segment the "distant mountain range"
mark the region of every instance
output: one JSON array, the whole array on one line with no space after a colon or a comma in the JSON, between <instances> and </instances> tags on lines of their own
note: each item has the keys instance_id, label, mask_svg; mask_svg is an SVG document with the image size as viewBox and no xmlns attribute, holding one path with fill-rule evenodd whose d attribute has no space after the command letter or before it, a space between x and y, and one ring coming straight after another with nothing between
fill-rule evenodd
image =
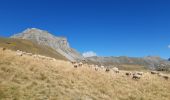
<instances>
[{"instance_id":1,"label":"distant mountain range","mask_svg":"<svg viewBox=\"0 0 170 100\"><path fill-rule=\"evenodd\" d=\"M102 65L110 66L117 65L136 65L145 66L147 68L151 69L155 70L153 69L162 70L170 70L170 61L163 59L159 57L150 56L138 58L136 57L131 57L121 56L119 57L90 57L86 58L88 62L97 64Z\"/></svg>"},{"instance_id":2,"label":"distant mountain range","mask_svg":"<svg viewBox=\"0 0 170 100\"><path fill-rule=\"evenodd\" d=\"M150 69L165 70L170 70L170 61L163 59L159 57L149 56L140 58L134 57L128 57L124 56L118 57L92 57L84 58L79 52L72 48L70 46L66 38L65 37L61 37L55 36L50 33L46 31L35 28L29 28L24 31L20 33L18 33L10 37L13 40L7 39L6 42L7 40L10 41L14 40L21 41L26 40L38 45L41 47L45 48L43 49L51 48L50 51L48 50L45 51L50 55L47 56L53 56L57 54L57 57L55 58L66 59L72 61L79 61L86 60L87 63L92 64L103 65L108 66L123 65L136 65L145 66L145 67ZM53 53L51 53L51 49L53 49ZM1 41L4 39L0 38ZM3 43L0 43L0 47L1 45ZM45 54L45 52L42 53ZM20 42L22 43L24 42ZM21 44L23 45L25 44ZM28 44L27 46L29 46ZM29 48L31 48L30 46ZM54 52L55 50L55 54Z\"/></svg>"}]
</instances>

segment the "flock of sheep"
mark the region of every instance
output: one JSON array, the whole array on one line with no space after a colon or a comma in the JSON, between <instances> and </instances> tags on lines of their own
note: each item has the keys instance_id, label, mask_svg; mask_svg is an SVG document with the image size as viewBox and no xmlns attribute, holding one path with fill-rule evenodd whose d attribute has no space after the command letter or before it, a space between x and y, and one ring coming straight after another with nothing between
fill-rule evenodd
<instances>
[{"instance_id":1,"label":"flock of sheep","mask_svg":"<svg viewBox=\"0 0 170 100\"><path fill-rule=\"evenodd\" d=\"M29 53L19 50L17 50L16 53L17 56L25 56L23 55L31 56L36 59L37 58L38 59L49 60L56 61L56 59L54 58L49 57L36 54ZM7 48L2 48L3 51L7 50L5 49Z\"/></svg>"},{"instance_id":2,"label":"flock of sheep","mask_svg":"<svg viewBox=\"0 0 170 100\"><path fill-rule=\"evenodd\" d=\"M50 60L55 61L57 60L54 58L49 57L45 56L39 55L34 54L21 51L22 50L17 50L16 54L19 56L24 56L25 55L32 56L34 58L46 60Z\"/></svg>"},{"instance_id":3,"label":"flock of sheep","mask_svg":"<svg viewBox=\"0 0 170 100\"><path fill-rule=\"evenodd\" d=\"M116 73L124 72L125 71L121 71L116 67L110 68L106 68L105 66L91 65L87 65L87 64L85 65L95 70L96 71L101 70L105 70L103 71L108 72L112 71ZM131 77L133 78L131 79L141 79L141 77L146 73L142 72L136 72L138 71L134 72L130 72L126 71L125 74L126 76ZM170 78L168 75L160 73L160 72L155 71L151 71L150 74L155 75L159 75L157 76L162 77L167 80ZM76 68L84 66L83 65L83 63L82 62L78 62L72 61L74 62L71 62L75 69Z\"/></svg>"},{"instance_id":4,"label":"flock of sheep","mask_svg":"<svg viewBox=\"0 0 170 100\"><path fill-rule=\"evenodd\" d=\"M24 52L20 50L17 50L16 53L17 56L22 56L26 55L31 56L36 59L40 59L47 60L56 61L56 59L54 58L44 56L40 55L38 55L30 53ZM105 70L103 71L108 72L112 71L116 73L120 73L120 71L117 67L109 68L104 67L106 66L91 65L86 64L87 66L95 70L96 71L101 70ZM144 74L144 72L125 72L126 77L127 76L131 76L133 80L134 79L140 79ZM160 73L161 72L154 71L149 72L153 75L159 75L157 76L162 77L167 80L170 78L168 75ZM85 64L81 62L77 62L73 61L71 62L74 67L74 68L83 67L84 65ZM7 50L5 49L7 48L2 48L3 51ZM86 62L84 59L83 62Z\"/></svg>"}]
</instances>

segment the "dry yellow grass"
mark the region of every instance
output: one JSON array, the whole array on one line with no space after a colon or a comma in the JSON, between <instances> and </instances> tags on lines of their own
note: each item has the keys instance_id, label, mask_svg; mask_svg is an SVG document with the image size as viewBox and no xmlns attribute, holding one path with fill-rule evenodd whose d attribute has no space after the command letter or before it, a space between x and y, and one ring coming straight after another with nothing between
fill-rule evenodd
<instances>
[{"instance_id":1,"label":"dry yellow grass","mask_svg":"<svg viewBox=\"0 0 170 100\"><path fill-rule=\"evenodd\" d=\"M51 61L47 60L35 59L30 56L16 56L16 52L8 50L4 51L0 50L0 100L170 100L170 80L166 80L156 75L152 75L148 72L145 72L143 77L139 80L133 80L129 77L125 76L123 71L117 74L112 72L107 73L102 70L96 71L86 65L80 68L74 68L70 62L64 61L56 60L58 61Z\"/></svg>"}]
</instances>

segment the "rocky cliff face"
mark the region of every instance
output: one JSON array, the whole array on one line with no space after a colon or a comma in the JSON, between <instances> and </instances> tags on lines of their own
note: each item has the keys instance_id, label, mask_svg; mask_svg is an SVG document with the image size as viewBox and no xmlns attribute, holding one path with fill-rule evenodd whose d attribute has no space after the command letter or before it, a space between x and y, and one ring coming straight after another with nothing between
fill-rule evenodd
<instances>
[{"instance_id":1,"label":"rocky cliff face","mask_svg":"<svg viewBox=\"0 0 170 100\"><path fill-rule=\"evenodd\" d=\"M11 38L17 38L30 40L36 42L41 45L45 45L50 47L54 49L62 55L66 57L68 59L72 61L82 60L84 59L82 55L75 50L71 48L70 47L68 42L66 38L62 37L57 37L53 35L46 31L34 28L31 28L27 29L24 31L18 34L13 35Z\"/></svg>"}]
</instances>

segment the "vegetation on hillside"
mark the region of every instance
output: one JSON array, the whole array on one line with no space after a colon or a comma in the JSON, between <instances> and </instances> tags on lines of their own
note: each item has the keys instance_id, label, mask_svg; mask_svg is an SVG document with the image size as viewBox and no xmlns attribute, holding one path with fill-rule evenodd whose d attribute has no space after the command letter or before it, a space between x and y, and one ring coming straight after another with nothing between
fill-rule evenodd
<instances>
[{"instance_id":1,"label":"vegetation on hillside","mask_svg":"<svg viewBox=\"0 0 170 100\"><path fill-rule=\"evenodd\" d=\"M25 56L17 56L15 51L8 50L2 51L2 48L0 48L0 100L170 100L170 80L166 80L156 75L151 75L149 72L145 72L141 79L137 80L133 80L125 75L124 71L120 71L120 73L109 72L107 73L103 70L96 71L93 69L88 67L88 65L83 65L83 67L75 68L73 66L70 62L66 61L58 60L54 61L50 60L36 59L31 56L23 55Z\"/></svg>"},{"instance_id":2,"label":"vegetation on hillside","mask_svg":"<svg viewBox=\"0 0 170 100\"><path fill-rule=\"evenodd\" d=\"M22 39L6 38L0 38L0 47L4 47L9 49L17 51L16 50L26 51L25 52L36 54L39 54L51 57L62 60L67 60L66 58L56 51L51 48L47 46L39 45L31 41Z\"/></svg>"}]
</instances>

